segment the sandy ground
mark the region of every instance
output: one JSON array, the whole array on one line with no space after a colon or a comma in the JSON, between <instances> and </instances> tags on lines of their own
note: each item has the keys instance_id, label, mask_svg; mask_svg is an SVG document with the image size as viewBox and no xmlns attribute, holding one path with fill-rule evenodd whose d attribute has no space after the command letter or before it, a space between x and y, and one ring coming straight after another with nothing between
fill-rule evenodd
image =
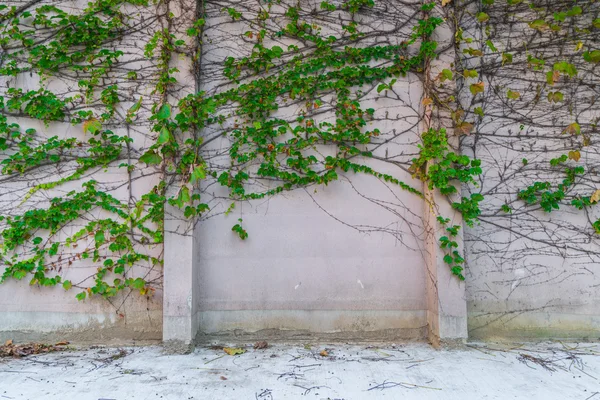
<instances>
[{"instance_id":1,"label":"sandy ground","mask_svg":"<svg viewBox=\"0 0 600 400\"><path fill-rule=\"evenodd\" d=\"M0 358L0 399L121 400L140 399L220 399L272 400L287 399L312 399L351 400L388 399L443 400L522 399L600 400L600 344L585 344L544 343L519 345L473 344L459 350L436 350L424 344L368 346L346 345L276 345L255 351L251 344L244 346L245 354L229 356L220 348L200 348L188 355L166 355L160 346L113 348L92 348L30 356L18 359Z\"/></svg>"}]
</instances>

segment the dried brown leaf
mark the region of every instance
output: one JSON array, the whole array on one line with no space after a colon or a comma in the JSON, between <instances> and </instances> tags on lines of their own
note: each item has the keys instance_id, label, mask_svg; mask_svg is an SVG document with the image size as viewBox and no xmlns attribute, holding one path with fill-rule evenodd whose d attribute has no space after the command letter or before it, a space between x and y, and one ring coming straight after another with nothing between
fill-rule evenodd
<instances>
[{"instance_id":1,"label":"dried brown leaf","mask_svg":"<svg viewBox=\"0 0 600 400\"><path fill-rule=\"evenodd\" d=\"M455 134L458 135L464 134L465 135L469 135L472 131L474 127L475 126L471 123L467 122L463 122L459 124L458 123L455 129Z\"/></svg>"},{"instance_id":2,"label":"dried brown leaf","mask_svg":"<svg viewBox=\"0 0 600 400\"><path fill-rule=\"evenodd\" d=\"M268 344L266 341L259 341L254 344L254 349L264 349L268 348L269 345Z\"/></svg>"}]
</instances>

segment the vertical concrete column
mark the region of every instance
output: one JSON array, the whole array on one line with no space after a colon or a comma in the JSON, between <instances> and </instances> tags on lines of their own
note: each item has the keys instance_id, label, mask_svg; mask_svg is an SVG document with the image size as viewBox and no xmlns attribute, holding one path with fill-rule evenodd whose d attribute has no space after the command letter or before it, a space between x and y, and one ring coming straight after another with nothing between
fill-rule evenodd
<instances>
[{"instance_id":1,"label":"vertical concrete column","mask_svg":"<svg viewBox=\"0 0 600 400\"><path fill-rule=\"evenodd\" d=\"M428 257L427 262L427 289L428 309L427 316L430 342L435 346L446 345L456 345L465 341L467 337L467 310L465 292L465 283L461 281L451 273L450 266L443 261L444 253L439 244L439 238L447 234L444 229L436 220L438 214L451 219L450 224L462 226L462 219L459 213L455 212L450 205L447 198L432 190L426 189L425 194L428 201L425 208L426 248ZM458 251L463 255L463 246L462 233L452 239L459 243ZM429 205L435 202L435 206Z\"/></svg>"},{"instance_id":2,"label":"vertical concrete column","mask_svg":"<svg viewBox=\"0 0 600 400\"><path fill-rule=\"evenodd\" d=\"M194 235L195 219L186 218L181 210L166 203L165 208L164 233L163 314L163 341L167 349L174 352L186 352L192 349L199 326L197 309L198 300L197 270L195 260L196 253ZM200 16L198 12L199 3L195 0L177 0L170 2L166 2L167 12L173 17L168 24L171 32L178 38L185 39L192 48L198 39L189 37L186 32ZM175 67L179 72L174 73L178 83L176 90L171 91L168 96L170 104L175 106L181 98L197 90L197 64L194 60L195 53L184 56L173 53L169 67ZM180 182L171 186L169 196L177 196L180 186L188 182ZM167 174L166 181L177 180ZM173 116L178 111L173 107Z\"/></svg>"},{"instance_id":3,"label":"vertical concrete column","mask_svg":"<svg viewBox=\"0 0 600 400\"><path fill-rule=\"evenodd\" d=\"M164 289L163 312L163 341L167 347L176 352L185 352L191 349L199 327L197 311L197 270L194 266L194 252L193 221L184 218L182 211L169 205L165 205L164 261L164 276L163 285Z\"/></svg>"},{"instance_id":4,"label":"vertical concrete column","mask_svg":"<svg viewBox=\"0 0 600 400\"><path fill-rule=\"evenodd\" d=\"M460 193L454 200L440 194L436 189L430 190L425 183L424 188L425 199L424 220L426 234L425 243L427 255L427 286L429 339L434 346L455 345L463 343L467 337L467 309L465 291L465 283L453 275L448 264L443 261L445 253L440 247L439 237L447 236L445 229L437 220L438 215L450 219L449 225L457 225L461 227L458 235L452 238L459 244L458 251L463 255L463 222L462 215L453 209L451 203L460 200ZM444 18L445 22L435 30L432 40L438 42L437 51L444 49L438 58L429 62L425 71L424 97L435 98L453 108L452 96L456 95L456 85L447 80L442 86L438 76L443 69L453 70L456 54L454 44L454 33L450 26L452 22L450 6L442 7L438 4L430 15ZM422 125L423 130L445 128L451 145L459 152L458 138L454 134L453 123L448 109L430 105L424 102L424 117Z\"/></svg>"}]
</instances>

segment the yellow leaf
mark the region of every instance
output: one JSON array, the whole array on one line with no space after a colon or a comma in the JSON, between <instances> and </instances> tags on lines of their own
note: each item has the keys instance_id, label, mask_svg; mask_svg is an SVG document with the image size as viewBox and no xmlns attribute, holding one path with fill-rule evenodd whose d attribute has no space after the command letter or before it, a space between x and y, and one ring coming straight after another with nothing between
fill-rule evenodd
<instances>
[{"instance_id":1,"label":"yellow leaf","mask_svg":"<svg viewBox=\"0 0 600 400\"><path fill-rule=\"evenodd\" d=\"M475 95L478 93L483 93L484 91L484 82L478 82L480 83L471 84L470 86L470 90L473 95Z\"/></svg>"},{"instance_id":2,"label":"yellow leaf","mask_svg":"<svg viewBox=\"0 0 600 400\"><path fill-rule=\"evenodd\" d=\"M328 356L328 352L326 350L322 350L320 353L320 354L322 357L326 357Z\"/></svg>"},{"instance_id":3,"label":"yellow leaf","mask_svg":"<svg viewBox=\"0 0 600 400\"><path fill-rule=\"evenodd\" d=\"M573 150L575 151L569 151L568 156L568 158L575 161L576 162L578 162L581 156L580 152L577 150Z\"/></svg>"},{"instance_id":4,"label":"yellow leaf","mask_svg":"<svg viewBox=\"0 0 600 400\"><path fill-rule=\"evenodd\" d=\"M93 118L92 119L86 120L83 124L83 129L84 133L90 132L90 133L94 134L99 130L103 127L102 126L101 123L97 120Z\"/></svg>"},{"instance_id":5,"label":"yellow leaf","mask_svg":"<svg viewBox=\"0 0 600 400\"><path fill-rule=\"evenodd\" d=\"M508 98L511 99L516 100L520 98L520 93L516 91L508 90L507 95Z\"/></svg>"},{"instance_id":6,"label":"yellow leaf","mask_svg":"<svg viewBox=\"0 0 600 400\"><path fill-rule=\"evenodd\" d=\"M446 6L447 4L451 3L452 0L442 0L442 6Z\"/></svg>"},{"instance_id":7,"label":"yellow leaf","mask_svg":"<svg viewBox=\"0 0 600 400\"><path fill-rule=\"evenodd\" d=\"M459 120L461 120L464 114L464 110L460 109L455 110L457 111L452 111L451 114L453 120L458 123Z\"/></svg>"},{"instance_id":8,"label":"yellow leaf","mask_svg":"<svg viewBox=\"0 0 600 400\"><path fill-rule=\"evenodd\" d=\"M600 190L596 190L590 198L590 200L592 203L596 203L596 202L600 201Z\"/></svg>"},{"instance_id":9,"label":"yellow leaf","mask_svg":"<svg viewBox=\"0 0 600 400\"><path fill-rule=\"evenodd\" d=\"M222 349L227 353L227 354L232 356L240 354L244 354L246 351L245 349L239 348L232 348L226 347Z\"/></svg>"},{"instance_id":10,"label":"yellow leaf","mask_svg":"<svg viewBox=\"0 0 600 400\"><path fill-rule=\"evenodd\" d=\"M423 97L422 104L425 106L431 105L433 102L432 98L426 97L424 99Z\"/></svg>"},{"instance_id":11,"label":"yellow leaf","mask_svg":"<svg viewBox=\"0 0 600 400\"><path fill-rule=\"evenodd\" d=\"M583 42L579 41L576 46L576 51L580 51L583 47Z\"/></svg>"},{"instance_id":12,"label":"yellow leaf","mask_svg":"<svg viewBox=\"0 0 600 400\"><path fill-rule=\"evenodd\" d=\"M591 138L588 136L584 135L583 140L583 146L589 146L591 143Z\"/></svg>"},{"instance_id":13,"label":"yellow leaf","mask_svg":"<svg viewBox=\"0 0 600 400\"><path fill-rule=\"evenodd\" d=\"M566 133L574 135L578 135L581 133L581 129L579 124L575 122L571 124L564 129L562 133L564 134Z\"/></svg>"},{"instance_id":14,"label":"yellow leaf","mask_svg":"<svg viewBox=\"0 0 600 400\"><path fill-rule=\"evenodd\" d=\"M5 342L5 346L11 346L13 344L13 340L11 339L10 339Z\"/></svg>"}]
</instances>

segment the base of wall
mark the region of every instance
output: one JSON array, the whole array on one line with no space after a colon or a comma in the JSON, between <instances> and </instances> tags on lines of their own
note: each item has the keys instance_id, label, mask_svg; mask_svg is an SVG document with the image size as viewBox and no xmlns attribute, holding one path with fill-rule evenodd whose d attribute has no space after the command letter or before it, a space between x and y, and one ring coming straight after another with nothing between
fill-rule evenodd
<instances>
[{"instance_id":1,"label":"base of wall","mask_svg":"<svg viewBox=\"0 0 600 400\"><path fill-rule=\"evenodd\" d=\"M397 311L363 310L357 311L333 310L242 310L240 311L204 311L199 313L199 320L200 331L197 337L197 343L207 343L213 341L245 341L264 340L290 342L296 341L319 340L352 342L426 340L427 336L427 328L426 311Z\"/></svg>"},{"instance_id":2,"label":"base of wall","mask_svg":"<svg viewBox=\"0 0 600 400\"><path fill-rule=\"evenodd\" d=\"M107 345L156 343L162 339L162 314L160 310L137 313L128 313L127 317L121 318L113 313L84 313L62 312L0 312L0 343L10 339L18 343L27 342L53 343L63 341L81 344L103 344Z\"/></svg>"},{"instance_id":3,"label":"base of wall","mask_svg":"<svg viewBox=\"0 0 600 400\"><path fill-rule=\"evenodd\" d=\"M470 312L468 320L469 340L498 341L520 341L527 340L532 341L551 340L559 340L596 341L600 340L600 315L547 312L525 312L517 314L513 312L483 313Z\"/></svg>"}]
</instances>

